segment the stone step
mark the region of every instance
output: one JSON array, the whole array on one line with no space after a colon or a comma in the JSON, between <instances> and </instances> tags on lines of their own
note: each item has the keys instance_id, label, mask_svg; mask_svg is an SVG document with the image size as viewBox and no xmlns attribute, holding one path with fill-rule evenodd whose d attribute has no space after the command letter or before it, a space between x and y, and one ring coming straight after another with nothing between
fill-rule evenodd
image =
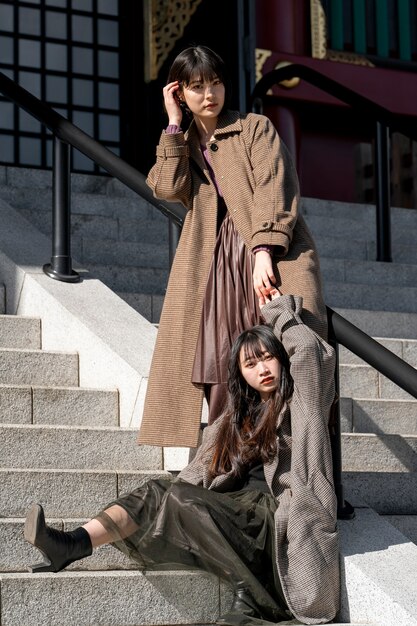
<instances>
[{"instance_id":1,"label":"stone step","mask_svg":"<svg viewBox=\"0 0 417 626\"><path fill-rule=\"evenodd\" d=\"M405 473L414 474L417 478L417 435L380 434L368 433L342 433L342 466L344 472L356 472Z\"/></svg>"},{"instance_id":2,"label":"stone step","mask_svg":"<svg viewBox=\"0 0 417 626\"><path fill-rule=\"evenodd\" d=\"M119 197L93 193L73 192L71 196L71 215L114 218L116 219L159 220L163 223L165 219L160 212L142 198L138 196L134 197ZM0 186L0 197L13 206L23 211L34 211L44 216L45 224L50 223L51 216L52 194L50 189L39 189L35 195L30 188L6 186Z\"/></svg>"},{"instance_id":3,"label":"stone step","mask_svg":"<svg viewBox=\"0 0 417 626\"><path fill-rule=\"evenodd\" d=\"M359 284L382 285L400 287L417 287L417 265L401 263L378 263L374 261L361 261L349 259L321 256L321 265L324 281L333 283L350 281L348 283ZM151 236L146 242L130 242L83 238L81 256L76 257L87 264L92 263L102 265L120 265L132 267L145 267L168 268L168 250L157 240L153 242ZM76 248L74 248L74 256L76 256Z\"/></svg>"},{"instance_id":4,"label":"stone step","mask_svg":"<svg viewBox=\"0 0 417 626\"><path fill-rule=\"evenodd\" d=\"M115 265L120 264L131 267L140 267L169 269L168 249L167 246L162 246L160 241L149 237L150 243L140 242L136 242L84 239L82 243L82 256L76 258L84 262L88 268L90 263L104 265Z\"/></svg>"},{"instance_id":5,"label":"stone step","mask_svg":"<svg viewBox=\"0 0 417 626\"><path fill-rule=\"evenodd\" d=\"M34 425L16 425L0 424L0 463L3 468L32 468L112 470L157 469L162 468L162 449L154 446L136 445L137 428L103 427L99 428L68 426Z\"/></svg>"},{"instance_id":6,"label":"stone step","mask_svg":"<svg viewBox=\"0 0 417 626\"><path fill-rule=\"evenodd\" d=\"M144 574L138 571L80 572L69 572L36 574L10 573L0 575L0 623L9 626L148 626L158 624L204 624L213 623L219 615L230 607L232 596L215 577L198 572L151 572Z\"/></svg>"},{"instance_id":7,"label":"stone step","mask_svg":"<svg viewBox=\"0 0 417 626\"><path fill-rule=\"evenodd\" d=\"M85 233L100 232L115 240L161 242L161 235L167 241L167 218L161 213L126 187L108 178L106 184L99 181L97 185L84 183L73 186L72 201L73 231L75 235L81 231ZM356 254L350 258L375 259L375 207L368 205L347 205L343 203L332 203L305 198L302 203L301 213L305 216L319 244L319 249L322 255L337 256L337 251L344 250L348 256ZM7 185L0 189L0 196L14 206L20 209L26 217L46 234L51 234L51 188L41 188L34 199L27 188ZM393 248L394 260L398 262L416 262L415 248L413 239L405 246L404 236L410 238L410 230L417 229L417 220L410 210L393 208L392 214L395 225L393 232ZM323 220L330 220L334 222L332 231L338 244L332 242L332 237L321 240L322 232L328 232L328 227L323 231ZM118 230L116 224L104 223L101 218L118 220ZM97 217L96 229L91 222ZM347 242L346 232L351 236ZM326 246L325 241L329 242L331 246Z\"/></svg>"},{"instance_id":8,"label":"stone step","mask_svg":"<svg viewBox=\"0 0 417 626\"><path fill-rule=\"evenodd\" d=\"M0 315L0 348L29 349L41 349L41 323L40 319L20 316L8 315Z\"/></svg>"},{"instance_id":9,"label":"stone step","mask_svg":"<svg viewBox=\"0 0 417 626\"><path fill-rule=\"evenodd\" d=\"M374 284L346 283L329 280L324 279L324 293L326 304L334 309L350 309L370 311L386 312L417 313L417 287L405 286L399 287ZM399 337L415 338L416 330L410 329L412 335L401 329ZM376 328L369 333L373 336L385 336L380 328ZM391 333L391 337L396 336Z\"/></svg>"},{"instance_id":10,"label":"stone step","mask_svg":"<svg viewBox=\"0 0 417 626\"><path fill-rule=\"evenodd\" d=\"M397 528L401 533L410 539L413 543L417 544L417 515L385 515L383 518Z\"/></svg>"},{"instance_id":11,"label":"stone step","mask_svg":"<svg viewBox=\"0 0 417 626\"><path fill-rule=\"evenodd\" d=\"M23 540L23 533L24 519L1 519L0 524L0 572L27 572L28 565L40 562L40 552ZM67 567L65 572L72 571L129 570L136 569L135 565L127 557L111 546L102 546L93 552L92 556L76 562ZM412 521L415 516L385 516L384 518L396 527L407 536L402 529L412 532L414 525ZM47 519L48 524L60 530L71 530L86 520L69 520ZM333 626L337 626L338 622L332 622ZM397 522L401 518L406 518Z\"/></svg>"},{"instance_id":12,"label":"stone step","mask_svg":"<svg viewBox=\"0 0 417 626\"><path fill-rule=\"evenodd\" d=\"M373 337L376 341L414 367L417 367L417 341L413 339L377 337ZM366 364L362 359L343 346L339 346L339 362L345 365L352 364L362 365Z\"/></svg>"},{"instance_id":13,"label":"stone step","mask_svg":"<svg viewBox=\"0 0 417 626\"><path fill-rule=\"evenodd\" d=\"M352 398L341 398L341 432L413 435L417 435L417 401L376 399L376 400Z\"/></svg>"},{"instance_id":14,"label":"stone step","mask_svg":"<svg viewBox=\"0 0 417 626\"><path fill-rule=\"evenodd\" d=\"M376 233L375 218L370 220L361 217L360 212L353 217L347 217L343 218L325 214L321 215L306 215L305 220L314 238L322 236L325 233L330 233L335 236L342 237L356 241L375 241ZM416 228L415 224L405 224L396 223L391 232L393 249L397 249L401 245L412 246L416 236Z\"/></svg>"},{"instance_id":15,"label":"stone step","mask_svg":"<svg viewBox=\"0 0 417 626\"><path fill-rule=\"evenodd\" d=\"M327 304L337 312L366 333L374 337L401 338L417 339L417 314L413 313L389 311L379 311L360 309L339 307L327 301Z\"/></svg>"},{"instance_id":16,"label":"stone step","mask_svg":"<svg viewBox=\"0 0 417 626\"><path fill-rule=\"evenodd\" d=\"M343 483L346 489L382 515L417 515L417 472L397 471L390 472L388 471L345 471L343 474Z\"/></svg>"},{"instance_id":17,"label":"stone step","mask_svg":"<svg viewBox=\"0 0 417 626\"><path fill-rule=\"evenodd\" d=\"M68 440L49 436L45 428L31 427L38 430L31 444L29 436L17 438L22 430L30 431L30 427L6 427L2 426L0 430L1 434L2 482L2 495L6 500L1 507L2 515L8 517L22 516L22 505L26 511L27 499L43 489L55 489L68 482L68 478L73 476L74 482L86 480L87 473L91 480L93 489L96 482L113 482L117 473L121 471L130 472L132 467L140 467L144 470L160 469L162 465L162 455L160 449L143 446L137 449L136 454L127 452L124 459L118 451L103 449L102 439L98 435L96 449L90 443L91 437L86 437L86 443L76 459L76 445L66 429ZM344 472L398 473L401 477L405 473L417 476L417 435L383 435L356 433L343 433L342 438L342 459ZM86 515L86 513L61 511L60 515L75 517ZM21 485L25 491L15 496L14 491L19 490L20 479L26 481ZM129 446L119 446L123 450L135 450L131 441ZM13 443L16 447L13 451L7 450ZM43 498L37 496L36 500L44 502ZM56 516L56 512L50 512L51 517ZM77 442L80 447L81 436ZM35 457L36 450L40 458ZM111 467L115 468L113 472L109 471ZM38 482L41 487L36 489ZM16 512L15 507L21 512Z\"/></svg>"},{"instance_id":18,"label":"stone step","mask_svg":"<svg viewBox=\"0 0 417 626\"><path fill-rule=\"evenodd\" d=\"M81 246L76 237L91 238L95 237L130 242L151 242L159 246L168 242L168 221L165 216L142 200L132 200L109 198L105 196L96 196L89 194L73 194L71 223L73 236L72 246L74 253ZM345 233L339 234L336 222L334 234L323 239L322 233L329 230L323 230L325 216L308 218L321 257L346 258L361 260L375 261L376 255L375 236L370 228L358 228L358 220L340 218L343 231L350 230L352 235L348 238ZM24 195L21 189L19 194L0 192L0 196L17 208L26 218L43 232L50 236L52 231L52 222L49 198L38 197L35 205L28 200L29 195L26 189ZM412 240L406 245L403 237L410 239L410 228L404 225L397 237L393 239L393 260L398 263L417 263L417 252ZM87 251L87 246L83 243L83 249Z\"/></svg>"},{"instance_id":19,"label":"stone step","mask_svg":"<svg viewBox=\"0 0 417 626\"><path fill-rule=\"evenodd\" d=\"M315 241L320 258L326 257L333 258L340 258L358 261L376 261L377 250L375 241L363 240L359 240L334 235L324 238L320 232L314 234ZM393 262L407 264L417 264L417 250L416 246L410 245L403 245L397 241L392 247L392 254Z\"/></svg>"},{"instance_id":20,"label":"stone step","mask_svg":"<svg viewBox=\"0 0 417 626\"><path fill-rule=\"evenodd\" d=\"M84 237L89 238L97 237L101 239L108 239L117 241L119 237L119 224L117 218L102 216L71 214L71 234L74 241L74 249L71 254L77 259L75 252L78 251L80 245L76 240ZM52 218L50 213L42 211L30 209L23 209L10 202L11 206L19 210L19 213L44 234L51 237L52 229Z\"/></svg>"},{"instance_id":21,"label":"stone step","mask_svg":"<svg viewBox=\"0 0 417 626\"><path fill-rule=\"evenodd\" d=\"M316 198L302 197L300 204L300 213L305 216L313 216L331 217L335 219L349 219L357 223L375 225L376 217L376 208L374 204L356 203L350 203L332 200L325 200ZM417 228L417 212L413 209L395 207L391 207L391 220L394 224L393 229L398 225L404 228Z\"/></svg>"},{"instance_id":22,"label":"stone step","mask_svg":"<svg viewBox=\"0 0 417 626\"><path fill-rule=\"evenodd\" d=\"M395 264L372 261L356 261L348 259L338 258L340 259L321 257L320 261L324 282L336 283L340 282L358 285L384 286L389 289L392 287L417 287L417 265L396 263Z\"/></svg>"},{"instance_id":23,"label":"stone step","mask_svg":"<svg viewBox=\"0 0 417 626\"><path fill-rule=\"evenodd\" d=\"M123 292L117 292L119 296L123 299L135 310L152 323L159 323L161 313L164 299L164 294L158 294L131 293Z\"/></svg>"},{"instance_id":24,"label":"stone step","mask_svg":"<svg viewBox=\"0 0 417 626\"><path fill-rule=\"evenodd\" d=\"M18 167L8 166L0 169L4 171L4 184L16 188L45 189L52 189L52 171ZM109 184L112 179L105 175L71 173L71 187L72 191L77 191L106 194Z\"/></svg>"},{"instance_id":25,"label":"stone step","mask_svg":"<svg viewBox=\"0 0 417 626\"><path fill-rule=\"evenodd\" d=\"M339 369L340 381L340 396L347 397L373 399L395 399L410 400L414 399L413 397L378 371L370 366L366 365L340 365Z\"/></svg>"},{"instance_id":26,"label":"stone step","mask_svg":"<svg viewBox=\"0 0 417 626\"><path fill-rule=\"evenodd\" d=\"M25 385L70 386L78 386L79 381L78 366L78 354L69 352L34 350L10 349L0 349L0 384Z\"/></svg>"},{"instance_id":27,"label":"stone step","mask_svg":"<svg viewBox=\"0 0 417 626\"><path fill-rule=\"evenodd\" d=\"M355 398L385 398L410 400L411 396L387 378L372 368L364 361L341 345L339 355L341 364L342 390L342 395L347 396L351 395ZM417 368L417 340L376 338L376 341L415 368ZM410 418L415 409L412 401L407 408L408 417L404 423L404 428L407 422L411 426ZM406 406L400 404L396 413L397 417ZM391 416L394 406L385 405L386 409L390 411ZM364 412L359 408L359 414ZM388 421L392 418L387 415Z\"/></svg>"},{"instance_id":28,"label":"stone step","mask_svg":"<svg viewBox=\"0 0 417 626\"><path fill-rule=\"evenodd\" d=\"M119 426L119 396L117 390L103 390L75 387L48 387L0 385L0 423L15 424L41 424L96 427L101 426Z\"/></svg>"},{"instance_id":29,"label":"stone step","mask_svg":"<svg viewBox=\"0 0 417 626\"><path fill-rule=\"evenodd\" d=\"M130 211L130 200L142 205L142 211L148 208L152 218L156 214L151 206L139 196L119 181L108 177L84 176L73 173L71 187L72 191L74 212L81 212L93 214L111 214ZM336 220L345 220L363 226L368 226L370 233L375 234L375 216L376 210L374 205L329 201L305 197L301 199L300 211L307 219L324 217ZM48 171L42 181L37 179L36 171L34 175L20 177L18 172L8 176L7 184L2 186L0 193L7 200L23 208L29 208L35 206L28 198L28 192L34 188L38 189L34 203L41 210L48 210L50 205L51 187L51 181L47 179ZM408 229L413 228L417 229L417 218L414 210L392 207L391 212L394 232L397 227ZM125 207L118 204L120 199L125 199ZM87 202L92 196L97 197L91 202ZM113 208L109 199L114 201ZM133 204L133 211L137 210Z\"/></svg>"},{"instance_id":30,"label":"stone step","mask_svg":"<svg viewBox=\"0 0 417 626\"><path fill-rule=\"evenodd\" d=\"M155 294L164 294L166 288L168 277L168 270L151 268L130 267L119 265L110 266L95 264L89 264L88 269L92 277L97 278L107 285L110 288L118 292L125 292Z\"/></svg>"},{"instance_id":31,"label":"stone step","mask_svg":"<svg viewBox=\"0 0 417 626\"><path fill-rule=\"evenodd\" d=\"M154 462L152 469L139 471L79 470L41 469L22 469L0 468L1 487L0 494L0 517L5 518L24 518L33 502L40 502L44 507L47 516L51 518L68 518L81 519L93 517L107 505L120 496L133 490L152 478L166 477L170 475L161 469L161 463Z\"/></svg>"},{"instance_id":32,"label":"stone step","mask_svg":"<svg viewBox=\"0 0 417 626\"><path fill-rule=\"evenodd\" d=\"M339 542L341 566L341 606L338 618L340 622L372 622L381 626L417 626L416 588L415 565L417 561L417 547L382 517L371 509L363 506L356 508L355 518L351 520L339 520Z\"/></svg>"},{"instance_id":33,"label":"stone step","mask_svg":"<svg viewBox=\"0 0 417 626\"><path fill-rule=\"evenodd\" d=\"M138 194L132 190L120 181L107 175L71 173L71 191L75 193L96 194L119 198L129 198L138 199ZM2 187L7 187L22 188L30 190L51 190L52 186L52 171L8 166L0 166L0 178L3 183Z\"/></svg>"},{"instance_id":34,"label":"stone step","mask_svg":"<svg viewBox=\"0 0 417 626\"><path fill-rule=\"evenodd\" d=\"M80 250L86 247L82 239L100 239L114 241L139 242L151 242L155 245L168 245L168 225L166 217L158 213L156 219L141 219L139 215L134 218L119 219L118 217L72 213L71 220L71 227L72 239L71 243L73 256L77 259L76 250L80 255ZM22 209L15 206L25 218L47 236L51 236L52 230L51 213L32 209ZM161 223L159 216L165 221Z\"/></svg>"},{"instance_id":35,"label":"stone step","mask_svg":"<svg viewBox=\"0 0 417 626\"><path fill-rule=\"evenodd\" d=\"M5 306L6 298L5 288L3 284L0 284L0 314L4 314L6 310L6 304Z\"/></svg>"},{"instance_id":36,"label":"stone step","mask_svg":"<svg viewBox=\"0 0 417 626\"><path fill-rule=\"evenodd\" d=\"M323 271L324 281L324 291L326 303L332 308L347 308L394 312L417 313L417 279L414 286L391 286L387 287L382 284L371 283L369 284L358 282L365 279L361 278L360 271L351 277L352 281L356 279L357 283L352 282L346 283L336 267L330 279L326 270ZM168 269L145 267L131 267L120 265L104 265L89 263L88 269L94 277L98 278L111 288L118 292L164 294L168 277ZM373 331L372 335L381 334ZM402 337L408 337L406 332Z\"/></svg>"},{"instance_id":37,"label":"stone step","mask_svg":"<svg viewBox=\"0 0 417 626\"><path fill-rule=\"evenodd\" d=\"M28 572L28 566L42 560L41 553L23 539L24 518L0 518L0 572ZM101 547L94 551L91 557L83 559L72 564L66 569L70 570L100 570L137 569L134 563L127 558L124 554L110 546L106 545ZM48 518L47 521L50 526L59 530L72 530L86 522L87 518L75 520L71 519Z\"/></svg>"}]
</instances>

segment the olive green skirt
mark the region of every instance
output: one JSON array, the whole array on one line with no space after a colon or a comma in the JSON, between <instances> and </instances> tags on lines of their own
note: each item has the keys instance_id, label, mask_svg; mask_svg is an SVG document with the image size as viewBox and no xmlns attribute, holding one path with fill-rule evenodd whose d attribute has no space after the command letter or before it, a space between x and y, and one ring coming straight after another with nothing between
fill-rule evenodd
<instances>
[{"instance_id":1,"label":"olive green skirt","mask_svg":"<svg viewBox=\"0 0 417 626\"><path fill-rule=\"evenodd\" d=\"M245 589L253 599L265 618L273 622L291 619L291 615L285 602L275 565L274 542L274 515L277 505L272 495L253 490L245 490L221 493L188 483L179 479L155 479L109 504L106 508L115 505L122 506L138 528L128 536L123 536L124 532L103 510L97 517L113 538L113 545L127 555L144 570L200 569L218 576L234 589Z\"/></svg>"}]
</instances>

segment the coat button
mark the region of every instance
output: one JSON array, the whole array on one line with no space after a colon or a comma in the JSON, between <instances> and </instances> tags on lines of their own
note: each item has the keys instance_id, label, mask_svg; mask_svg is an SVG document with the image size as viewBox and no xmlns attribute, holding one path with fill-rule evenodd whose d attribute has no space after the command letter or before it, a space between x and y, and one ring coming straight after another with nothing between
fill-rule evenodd
<instances>
[{"instance_id":1,"label":"coat button","mask_svg":"<svg viewBox=\"0 0 417 626\"><path fill-rule=\"evenodd\" d=\"M261 225L266 228L267 226L268 228L269 223L267 222L265 222Z\"/></svg>"},{"instance_id":2,"label":"coat button","mask_svg":"<svg viewBox=\"0 0 417 626\"><path fill-rule=\"evenodd\" d=\"M210 149L215 152L216 151L218 150L218 145L215 143L214 143L210 145Z\"/></svg>"}]
</instances>

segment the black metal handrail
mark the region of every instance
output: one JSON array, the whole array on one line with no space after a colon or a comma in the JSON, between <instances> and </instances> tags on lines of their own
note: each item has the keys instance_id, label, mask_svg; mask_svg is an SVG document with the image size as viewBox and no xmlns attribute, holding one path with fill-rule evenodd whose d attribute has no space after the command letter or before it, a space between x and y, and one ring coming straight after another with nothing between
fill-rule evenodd
<instances>
[{"instance_id":1,"label":"black metal handrail","mask_svg":"<svg viewBox=\"0 0 417 626\"><path fill-rule=\"evenodd\" d=\"M251 109L256 112L262 112L262 100L270 88L284 80L298 77L356 109L373 119L376 123L375 138L375 171L377 251L377 261L392 262L391 249L390 196L389 140L389 129L395 130L404 134L417 141L417 130L415 120L411 123L404 117L393 113L381 105L341 83L305 65L295 63L270 71L261 78L255 86L251 95Z\"/></svg>"},{"instance_id":2,"label":"black metal handrail","mask_svg":"<svg viewBox=\"0 0 417 626\"><path fill-rule=\"evenodd\" d=\"M72 269L69 228L70 224L69 161L68 146L72 146L94 161L106 171L129 187L169 218L169 239L172 258L179 238L179 230L184 220L187 211L183 205L156 199L146 182L146 177L141 173L36 97L0 72L0 92L14 103L47 127L54 134L53 185L53 238L51 263L44 266L44 270L50 277L68 282L75 282L80 278Z\"/></svg>"},{"instance_id":3,"label":"black metal handrail","mask_svg":"<svg viewBox=\"0 0 417 626\"><path fill-rule=\"evenodd\" d=\"M414 368L329 307L327 308L329 342L336 348L337 362L335 375L336 381L337 396L339 396L339 381L338 346L342 345L358 356L404 390L417 399L417 372ZM353 508L344 498L343 485L342 480L340 410L339 402L335 407L336 414L331 434L331 442L332 448L334 481L338 504L338 518L347 519L353 517Z\"/></svg>"}]
</instances>

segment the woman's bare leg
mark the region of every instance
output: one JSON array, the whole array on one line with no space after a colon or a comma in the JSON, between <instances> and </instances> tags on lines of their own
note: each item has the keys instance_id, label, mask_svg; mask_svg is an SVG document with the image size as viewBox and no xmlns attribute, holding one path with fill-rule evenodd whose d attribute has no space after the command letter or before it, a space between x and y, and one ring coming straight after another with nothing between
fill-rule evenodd
<instances>
[{"instance_id":1,"label":"woman's bare leg","mask_svg":"<svg viewBox=\"0 0 417 626\"><path fill-rule=\"evenodd\" d=\"M124 508L118 505L114 505L104 511L108 517L109 516L118 528L121 539L127 537L138 530L137 524L133 521ZM93 548L112 542L115 538L111 534L99 520L95 518L85 524L83 527L89 534Z\"/></svg>"}]
</instances>

